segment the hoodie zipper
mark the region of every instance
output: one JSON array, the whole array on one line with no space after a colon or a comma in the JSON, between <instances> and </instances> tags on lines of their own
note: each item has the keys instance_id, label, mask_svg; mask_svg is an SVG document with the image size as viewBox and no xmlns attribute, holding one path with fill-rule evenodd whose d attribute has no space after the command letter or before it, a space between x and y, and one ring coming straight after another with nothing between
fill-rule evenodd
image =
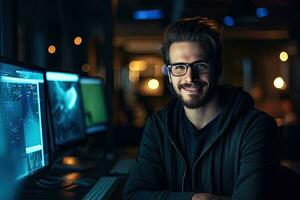
<instances>
[{"instance_id":1,"label":"hoodie zipper","mask_svg":"<svg viewBox=\"0 0 300 200\"><path fill-rule=\"evenodd\" d=\"M195 167L202 156L202 153L196 160L193 165L192 176L193 181L192 186L194 192L195 190L195 178L194 176L195 172L194 174L195 168Z\"/></svg>"},{"instance_id":2,"label":"hoodie zipper","mask_svg":"<svg viewBox=\"0 0 300 200\"><path fill-rule=\"evenodd\" d=\"M182 183L181 188L182 186L182 192L184 192L184 185L186 173L186 162L184 158L180 152L172 139L172 138L169 137L170 140L172 144L184 162L184 173L182 179ZM204 152L206 152L211 146L214 142L209 145L204 150L196 160L193 165L192 174L192 181L193 179L192 186L194 192L195 190L195 179L194 175L195 167L200 159L204 154Z\"/></svg>"},{"instance_id":3,"label":"hoodie zipper","mask_svg":"<svg viewBox=\"0 0 300 200\"><path fill-rule=\"evenodd\" d=\"M181 189L183 193L184 191L184 185L186 173L186 162L184 158L181 154L177 147L171 138L170 139L172 144L176 150L177 152L180 156L184 162L184 174L183 174L181 186L182 188Z\"/></svg>"}]
</instances>

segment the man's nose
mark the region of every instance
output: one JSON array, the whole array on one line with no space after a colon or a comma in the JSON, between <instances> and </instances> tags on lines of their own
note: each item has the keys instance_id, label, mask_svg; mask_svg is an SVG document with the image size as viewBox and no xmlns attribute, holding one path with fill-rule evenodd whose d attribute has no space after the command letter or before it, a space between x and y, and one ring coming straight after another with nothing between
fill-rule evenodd
<instances>
[{"instance_id":1,"label":"man's nose","mask_svg":"<svg viewBox=\"0 0 300 200\"><path fill-rule=\"evenodd\" d=\"M198 81L199 79L198 75L199 76L198 72L194 69L190 67L188 67L188 69L185 75L185 77L186 81L191 82Z\"/></svg>"}]
</instances>

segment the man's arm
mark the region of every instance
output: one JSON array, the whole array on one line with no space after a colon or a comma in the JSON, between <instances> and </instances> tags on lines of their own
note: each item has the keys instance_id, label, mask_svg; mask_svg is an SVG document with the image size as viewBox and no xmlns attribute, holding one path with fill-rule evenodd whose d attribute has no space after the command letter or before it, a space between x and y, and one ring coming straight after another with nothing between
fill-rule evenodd
<instances>
[{"instance_id":1,"label":"man's arm","mask_svg":"<svg viewBox=\"0 0 300 200\"><path fill-rule=\"evenodd\" d=\"M232 197L231 198L205 193L198 193L193 196L192 200L253 200L253 199L257 200L274 199L270 194L276 192L271 190L275 181L274 177L276 169L279 164L277 149L277 127L275 121L268 117L264 116L264 118L256 119L248 129L244 136L240 152L241 150L240 166Z\"/></svg>"},{"instance_id":2,"label":"man's arm","mask_svg":"<svg viewBox=\"0 0 300 200\"><path fill-rule=\"evenodd\" d=\"M193 193L191 192L171 192L165 177L165 172L163 168L163 164L161 158L161 154L156 136L156 131L154 127L153 122L150 118L147 122L144 131L141 143L140 148L136 162L132 169L126 185L124 191L123 199L140 200L145 200L143 199L152 200L158 200L162 199L167 200L191 200Z\"/></svg>"},{"instance_id":3,"label":"man's arm","mask_svg":"<svg viewBox=\"0 0 300 200\"><path fill-rule=\"evenodd\" d=\"M261 115L263 116L253 119L253 123L249 126L244 134L242 144L240 148L241 156L240 161L240 165L238 175L236 180L232 197L232 200L258 200L273 199L270 195L276 192L273 189L275 181L274 179L276 170L279 165L279 159L277 150L278 146L277 135L278 131L277 126L274 120L270 117L266 115Z\"/></svg>"}]
</instances>

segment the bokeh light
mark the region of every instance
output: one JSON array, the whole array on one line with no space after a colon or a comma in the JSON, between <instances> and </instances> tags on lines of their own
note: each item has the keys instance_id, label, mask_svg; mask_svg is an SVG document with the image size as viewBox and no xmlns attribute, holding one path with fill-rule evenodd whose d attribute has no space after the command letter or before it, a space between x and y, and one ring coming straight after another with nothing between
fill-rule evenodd
<instances>
[{"instance_id":1,"label":"bokeh light","mask_svg":"<svg viewBox=\"0 0 300 200\"><path fill-rule=\"evenodd\" d=\"M79 45L82 43L82 38L78 36L74 38L74 44L78 46Z\"/></svg>"},{"instance_id":2,"label":"bokeh light","mask_svg":"<svg viewBox=\"0 0 300 200\"><path fill-rule=\"evenodd\" d=\"M275 88L279 89L283 89L282 90L286 88L286 84L282 77L278 77L274 79L273 83Z\"/></svg>"},{"instance_id":3,"label":"bokeh light","mask_svg":"<svg viewBox=\"0 0 300 200\"><path fill-rule=\"evenodd\" d=\"M159 86L159 81L156 79L150 79L148 82L148 87L153 90L157 89Z\"/></svg>"},{"instance_id":4,"label":"bokeh light","mask_svg":"<svg viewBox=\"0 0 300 200\"><path fill-rule=\"evenodd\" d=\"M280 60L284 62L286 62L288 60L288 56L287 52L283 51L282 51L279 56Z\"/></svg>"},{"instance_id":5,"label":"bokeh light","mask_svg":"<svg viewBox=\"0 0 300 200\"><path fill-rule=\"evenodd\" d=\"M54 45L50 45L48 48L48 52L51 54L54 54L56 51L56 47Z\"/></svg>"}]
</instances>

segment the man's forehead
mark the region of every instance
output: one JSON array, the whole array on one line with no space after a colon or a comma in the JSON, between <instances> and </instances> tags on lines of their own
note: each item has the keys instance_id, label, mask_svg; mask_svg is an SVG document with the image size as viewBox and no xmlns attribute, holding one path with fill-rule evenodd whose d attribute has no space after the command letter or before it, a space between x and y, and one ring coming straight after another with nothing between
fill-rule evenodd
<instances>
[{"instance_id":1,"label":"man's forehead","mask_svg":"<svg viewBox=\"0 0 300 200\"><path fill-rule=\"evenodd\" d=\"M198 42L194 41L177 41L179 42L174 42L170 45L170 49L175 48L197 48L197 49L201 46Z\"/></svg>"},{"instance_id":2,"label":"man's forehead","mask_svg":"<svg viewBox=\"0 0 300 200\"><path fill-rule=\"evenodd\" d=\"M196 59L194 58L201 59L205 59L207 54L206 49L203 45L202 45L197 42L193 42L186 41L182 42L175 42L171 44L169 51L170 55L170 59L171 61L175 59L175 60L180 59Z\"/></svg>"}]
</instances>

